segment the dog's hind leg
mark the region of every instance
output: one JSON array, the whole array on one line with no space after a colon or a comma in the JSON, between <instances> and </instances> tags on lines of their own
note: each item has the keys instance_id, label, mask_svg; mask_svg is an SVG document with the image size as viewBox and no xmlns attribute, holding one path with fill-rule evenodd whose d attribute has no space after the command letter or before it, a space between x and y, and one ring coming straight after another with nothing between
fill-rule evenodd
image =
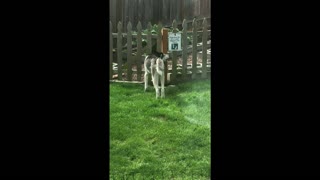
<instances>
[{"instance_id":1,"label":"dog's hind leg","mask_svg":"<svg viewBox=\"0 0 320 180\"><path fill-rule=\"evenodd\" d=\"M163 75L162 69L164 68L163 61L161 59L157 59L156 64L156 69L157 73L161 76Z\"/></svg>"},{"instance_id":2,"label":"dog's hind leg","mask_svg":"<svg viewBox=\"0 0 320 180\"><path fill-rule=\"evenodd\" d=\"M160 76L156 73L152 75L154 76L153 80L153 84L156 92L156 98L158 98L160 94L159 89L159 84L158 86L159 81L158 83L159 77Z\"/></svg>"},{"instance_id":3,"label":"dog's hind leg","mask_svg":"<svg viewBox=\"0 0 320 180\"><path fill-rule=\"evenodd\" d=\"M161 77L161 97L164 98L165 97L165 93L164 82L165 84L164 73Z\"/></svg>"},{"instance_id":4,"label":"dog's hind leg","mask_svg":"<svg viewBox=\"0 0 320 180\"><path fill-rule=\"evenodd\" d=\"M148 85L148 63L151 61L148 60L148 56L147 56L144 61L144 72L145 70L144 79L145 84L144 87L144 92L146 92Z\"/></svg>"},{"instance_id":5,"label":"dog's hind leg","mask_svg":"<svg viewBox=\"0 0 320 180\"><path fill-rule=\"evenodd\" d=\"M145 72L144 77L145 84L144 87L144 91L146 92L148 85L148 74L149 73Z\"/></svg>"}]
</instances>

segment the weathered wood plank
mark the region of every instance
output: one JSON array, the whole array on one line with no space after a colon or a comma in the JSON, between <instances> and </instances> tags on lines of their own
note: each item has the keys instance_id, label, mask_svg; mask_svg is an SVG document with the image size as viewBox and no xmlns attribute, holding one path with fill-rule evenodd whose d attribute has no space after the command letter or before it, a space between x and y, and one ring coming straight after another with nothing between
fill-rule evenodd
<instances>
[{"instance_id":1,"label":"weathered wood plank","mask_svg":"<svg viewBox=\"0 0 320 180\"><path fill-rule=\"evenodd\" d=\"M132 80L132 38L131 34L132 28L131 22L129 22L127 26L127 30L128 34L127 39L127 46L128 44L127 51L127 80L130 81Z\"/></svg>"},{"instance_id":2,"label":"weathered wood plank","mask_svg":"<svg viewBox=\"0 0 320 180\"><path fill-rule=\"evenodd\" d=\"M148 26L147 30L148 28L147 35L147 54L151 54L152 50L152 43L151 34L152 26L150 22L149 21Z\"/></svg>"},{"instance_id":3,"label":"weathered wood plank","mask_svg":"<svg viewBox=\"0 0 320 180\"><path fill-rule=\"evenodd\" d=\"M128 13L130 8L129 7L129 0L124 0L124 4L123 7L124 11L123 13L124 17L123 15L123 19L122 21L124 26L123 27L123 32L127 32L127 29L125 25L129 24L128 23L128 17L129 19Z\"/></svg>"},{"instance_id":4,"label":"weathered wood plank","mask_svg":"<svg viewBox=\"0 0 320 180\"><path fill-rule=\"evenodd\" d=\"M174 51L172 53L172 71L173 69L172 77L170 77L170 80L173 84L176 80L177 72L177 53L178 52ZM177 32L176 27L177 29L177 25L176 20L174 20L172 25L173 27L173 33L176 33Z\"/></svg>"},{"instance_id":5,"label":"weathered wood plank","mask_svg":"<svg viewBox=\"0 0 320 180\"><path fill-rule=\"evenodd\" d=\"M110 27L109 32L109 39L110 37L109 44L109 79L112 79L113 75L113 44L112 29L113 31L112 25L112 21L110 21L109 24L110 24L109 29Z\"/></svg>"},{"instance_id":6,"label":"weathered wood plank","mask_svg":"<svg viewBox=\"0 0 320 180\"><path fill-rule=\"evenodd\" d=\"M118 79L121 80L122 80L122 25L120 21L118 24L118 29L117 44L117 54L118 70Z\"/></svg>"},{"instance_id":7,"label":"weathered wood plank","mask_svg":"<svg viewBox=\"0 0 320 180\"><path fill-rule=\"evenodd\" d=\"M168 29L164 28L161 31L162 38L161 51L163 53L167 54L168 52ZM166 61L168 60L164 61L164 71L165 85L168 84L168 78L167 73L168 75L168 61Z\"/></svg>"},{"instance_id":8,"label":"weathered wood plank","mask_svg":"<svg viewBox=\"0 0 320 180\"><path fill-rule=\"evenodd\" d=\"M182 78L186 78L187 64L187 45L188 41L187 40L187 24L185 19L184 19L183 23L182 27L183 25L182 36Z\"/></svg>"},{"instance_id":9,"label":"weathered wood plank","mask_svg":"<svg viewBox=\"0 0 320 180\"><path fill-rule=\"evenodd\" d=\"M193 38L192 47L192 68L193 66L192 73L192 79L195 79L196 77L196 73L197 69L196 64L197 66L197 48L196 50L197 44L197 36L196 29L197 31L196 23L196 19L194 19L193 22L192 27L193 25L193 31L192 38L193 36L192 40Z\"/></svg>"},{"instance_id":10,"label":"weathered wood plank","mask_svg":"<svg viewBox=\"0 0 320 180\"><path fill-rule=\"evenodd\" d=\"M202 41L203 45L202 52L203 52L202 57L202 78L206 78L207 76L207 68L206 70L207 64L207 42L206 44L207 40L207 21L208 20L204 19L203 24L203 37Z\"/></svg>"},{"instance_id":11,"label":"weathered wood plank","mask_svg":"<svg viewBox=\"0 0 320 180\"><path fill-rule=\"evenodd\" d=\"M116 3L116 22L118 22L122 21L123 11L122 12L123 6L123 2L122 1L124 0L117 0Z\"/></svg>"},{"instance_id":12,"label":"weathered wood plank","mask_svg":"<svg viewBox=\"0 0 320 180\"><path fill-rule=\"evenodd\" d=\"M140 59L141 61L142 51L142 37L141 33L142 29L141 23L139 20L137 27L137 53L136 57L137 71L137 80L140 81L141 81L141 73L142 75L141 71L142 67L141 69L141 63Z\"/></svg>"},{"instance_id":13,"label":"weathered wood plank","mask_svg":"<svg viewBox=\"0 0 320 180\"><path fill-rule=\"evenodd\" d=\"M113 1L109 1L109 7L110 19L112 23L111 22L113 29L112 27L112 32L116 32L116 1L112 0Z\"/></svg>"},{"instance_id":14,"label":"weathered wood plank","mask_svg":"<svg viewBox=\"0 0 320 180\"><path fill-rule=\"evenodd\" d=\"M162 41L162 32L161 34L162 24L160 23L158 24L157 39L157 52L161 52L161 48L162 44L161 45Z\"/></svg>"}]
</instances>

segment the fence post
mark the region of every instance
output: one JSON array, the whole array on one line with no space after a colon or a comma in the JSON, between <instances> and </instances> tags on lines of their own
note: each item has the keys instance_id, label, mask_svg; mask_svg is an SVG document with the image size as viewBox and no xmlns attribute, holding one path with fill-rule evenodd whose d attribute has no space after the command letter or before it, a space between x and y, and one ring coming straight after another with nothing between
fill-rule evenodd
<instances>
[{"instance_id":1,"label":"fence post","mask_svg":"<svg viewBox=\"0 0 320 180\"><path fill-rule=\"evenodd\" d=\"M117 43L117 54L118 70L118 80L122 80L122 25L120 21L118 24L118 26Z\"/></svg>"},{"instance_id":2,"label":"fence post","mask_svg":"<svg viewBox=\"0 0 320 180\"><path fill-rule=\"evenodd\" d=\"M113 74L113 44L112 29L112 23L110 20L109 25L110 23L109 35L109 39L110 37L109 42L109 72L110 70L109 75L109 80L112 80Z\"/></svg>"},{"instance_id":3,"label":"fence post","mask_svg":"<svg viewBox=\"0 0 320 180\"><path fill-rule=\"evenodd\" d=\"M207 22L206 18L204 18L203 23L203 30L202 45L203 45L202 48L202 78L206 78L207 76L207 39L208 35L207 30Z\"/></svg>"},{"instance_id":4,"label":"fence post","mask_svg":"<svg viewBox=\"0 0 320 180\"><path fill-rule=\"evenodd\" d=\"M129 22L127 26L127 80L130 81L132 80L132 31L131 33L132 27L131 22Z\"/></svg>"},{"instance_id":5,"label":"fence post","mask_svg":"<svg viewBox=\"0 0 320 180\"><path fill-rule=\"evenodd\" d=\"M170 78L170 82L174 82L173 83L176 81L177 71L177 53L178 52L174 51L172 53L172 74ZM176 33L177 32L176 28L177 30L177 23L175 19L173 22L173 33Z\"/></svg>"},{"instance_id":6,"label":"fence post","mask_svg":"<svg viewBox=\"0 0 320 180\"><path fill-rule=\"evenodd\" d=\"M182 25L183 28L182 33L182 78L184 79L186 78L187 70L187 43L188 45L187 38L187 26L186 19L184 19Z\"/></svg>"},{"instance_id":7,"label":"fence post","mask_svg":"<svg viewBox=\"0 0 320 180\"><path fill-rule=\"evenodd\" d=\"M149 22L147 26L147 48L146 53L147 55L151 55L152 51L152 38L151 34L152 26L150 22ZM150 84L152 81L151 74L147 74L148 78L148 82L146 83Z\"/></svg>"},{"instance_id":8,"label":"fence post","mask_svg":"<svg viewBox=\"0 0 320 180\"><path fill-rule=\"evenodd\" d=\"M162 37L161 52L165 54L169 53L168 52L168 29L164 28L161 31ZM166 61L168 60L164 61L164 71L165 85L169 84L168 83L168 78L167 80L168 72L168 61Z\"/></svg>"},{"instance_id":9,"label":"fence post","mask_svg":"<svg viewBox=\"0 0 320 180\"><path fill-rule=\"evenodd\" d=\"M192 43L192 79L195 79L197 76L197 48L197 30L196 25L197 23L195 17L192 24L193 29L192 30L192 40L193 38Z\"/></svg>"},{"instance_id":10,"label":"fence post","mask_svg":"<svg viewBox=\"0 0 320 180\"><path fill-rule=\"evenodd\" d=\"M141 68L142 62L141 64L142 52L142 36L141 32L142 28L141 22L139 20L137 27L137 53L136 57L137 71L137 81L141 81Z\"/></svg>"},{"instance_id":11,"label":"fence post","mask_svg":"<svg viewBox=\"0 0 320 180\"><path fill-rule=\"evenodd\" d=\"M161 32L162 34L162 41L161 52L165 54L169 53L168 52L168 30L167 28L163 28Z\"/></svg>"}]
</instances>

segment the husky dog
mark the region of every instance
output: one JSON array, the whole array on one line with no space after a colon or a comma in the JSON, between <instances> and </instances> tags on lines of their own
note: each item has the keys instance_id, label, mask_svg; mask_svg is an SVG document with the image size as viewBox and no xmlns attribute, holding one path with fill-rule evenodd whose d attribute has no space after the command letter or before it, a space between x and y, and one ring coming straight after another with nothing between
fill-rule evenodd
<instances>
[{"instance_id":1,"label":"husky dog","mask_svg":"<svg viewBox=\"0 0 320 180\"><path fill-rule=\"evenodd\" d=\"M161 97L163 98L165 97L164 82L164 61L168 59L169 57L169 55L167 54L159 53L159 57L158 57L154 55L149 55L145 58L144 63L145 74L144 76L145 86L144 88L145 92L148 86L148 74L151 74L152 80L156 93L156 97L157 99L160 95L159 88L159 77L161 80Z\"/></svg>"}]
</instances>

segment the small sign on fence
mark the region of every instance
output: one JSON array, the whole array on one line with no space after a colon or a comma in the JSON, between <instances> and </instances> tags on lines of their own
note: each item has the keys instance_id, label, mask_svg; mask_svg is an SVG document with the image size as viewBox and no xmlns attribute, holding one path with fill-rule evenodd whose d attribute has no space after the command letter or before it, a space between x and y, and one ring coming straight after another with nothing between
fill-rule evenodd
<instances>
[{"instance_id":1,"label":"small sign on fence","mask_svg":"<svg viewBox=\"0 0 320 180\"><path fill-rule=\"evenodd\" d=\"M168 35L168 43L169 43L168 45L169 51L182 51L181 46L181 33L173 33L169 32Z\"/></svg>"}]
</instances>

